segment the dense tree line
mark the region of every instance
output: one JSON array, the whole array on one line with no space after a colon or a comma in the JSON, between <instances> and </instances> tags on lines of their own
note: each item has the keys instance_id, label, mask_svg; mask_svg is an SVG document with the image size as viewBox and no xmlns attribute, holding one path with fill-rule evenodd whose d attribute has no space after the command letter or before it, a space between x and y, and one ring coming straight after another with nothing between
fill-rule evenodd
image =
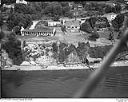
<instances>
[{"instance_id":1,"label":"dense tree line","mask_svg":"<svg viewBox=\"0 0 128 102\"><path fill-rule=\"evenodd\" d=\"M53 49L53 58L55 58L58 62L63 63L65 62L68 57L68 55L72 54L71 53L75 51L76 52L78 56L81 61L82 62L84 58L86 58L89 47L90 46L89 43L80 42L78 43L78 47L76 47L72 44L69 45L65 43L60 42L60 43L58 46L57 43L53 43L52 45Z\"/></svg>"},{"instance_id":2,"label":"dense tree line","mask_svg":"<svg viewBox=\"0 0 128 102\"><path fill-rule=\"evenodd\" d=\"M82 4L84 8L84 10L89 11L97 11L101 13L102 14L107 13L111 13L111 12L115 13L119 13L121 11L121 7L119 3L120 2L115 2L115 6L111 6L104 3L104 4L97 3L95 2L96 3L93 2L89 3L89 4L85 2L80 2L80 4Z\"/></svg>"},{"instance_id":3,"label":"dense tree line","mask_svg":"<svg viewBox=\"0 0 128 102\"><path fill-rule=\"evenodd\" d=\"M7 15L9 16L7 21L9 29L12 30L13 28L13 27L17 26L21 26L21 24L24 28L28 28L26 27L29 26L32 22L32 20L37 20L45 17L46 18L50 17L52 19L56 21L59 20L60 17L68 17L72 18L73 17L73 13L71 12L71 8L69 6L68 2L28 2L27 6L26 4L15 4L14 6L14 10L10 10L12 11ZM81 4L83 5L85 10L90 12L87 14L90 15L95 15L93 14L95 13L91 11L98 11L97 12L97 14L112 13L110 12L119 13L121 11L121 7L119 3L115 3L117 4L113 7L110 6L105 4L92 3L88 4L86 2L82 2L78 1L80 2L74 2L74 6L76 4ZM13 0L8 0L11 1L15 1ZM7 2L6 0L4 1ZM93 13L91 14L91 13L91 12Z\"/></svg>"},{"instance_id":4,"label":"dense tree line","mask_svg":"<svg viewBox=\"0 0 128 102\"><path fill-rule=\"evenodd\" d=\"M23 26L24 28L28 28L26 27L29 26L32 22L32 20L38 20L45 17L45 18L49 18L48 17L56 21L59 20L60 17L71 17L69 18L73 17L73 15L68 4L68 2L30 2L26 5L27 4L14 4L14 9L11 9L9 13L8 10L4 8L2 8L3 11L7 13L8 17L7 22L9 30L11 30L16 26L21 26L19 27ZM6 1L5 3L7 4Z\"/></svg>"},{"instance_id":5,"label":"dense tree line","mask_svg":"<svg viewBox=\"0 0 128 102\"><path fill-rule=\"evenodd\" d=\"M8 29L11 30L15 27L17 26L21 27L22 25L25 29L26 28L31 24L32 24L32 22L31 15L27 14L17 13L13 13L9 15L7 22Z\"/></svg>"}]
</instances>

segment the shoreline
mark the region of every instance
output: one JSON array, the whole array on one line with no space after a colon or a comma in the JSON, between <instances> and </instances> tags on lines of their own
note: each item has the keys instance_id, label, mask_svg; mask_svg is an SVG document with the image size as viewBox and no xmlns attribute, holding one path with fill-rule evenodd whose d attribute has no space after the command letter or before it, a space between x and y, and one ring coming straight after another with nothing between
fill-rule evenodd
<instances>
[{"instance_id":1,"label":"shoreline","mask_svg":"<svg viewBox=\"0 0 128 102\"><path fill-rule=\"evenodd\" d=\"M31 71L44 70L42 71L47 70L74 70L85 69L89 69L86 65L82 66L84 65L69 65L65 67L62 65L56 65L58 66L53 65L45 67L45 68L39 65L24 65L20 66L12 65L14 66L2 69L0 70L10 70L25 71ZM128 60L124 61L118 61L114 62L111 66L128 66ZM95 64L89 66L92 68L97 69L101 64L102 63L99 63Z\"/></svg>"}]
</instances>

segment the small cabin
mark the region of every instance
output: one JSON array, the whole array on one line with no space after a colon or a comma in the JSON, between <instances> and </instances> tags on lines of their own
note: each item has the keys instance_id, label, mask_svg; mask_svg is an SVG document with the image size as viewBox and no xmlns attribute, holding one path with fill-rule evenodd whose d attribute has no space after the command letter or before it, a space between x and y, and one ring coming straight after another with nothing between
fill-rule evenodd
<instances>
[{"instance_id":1,"label":"small cabin","mask_svg":"<svg viewBox=\"0 0 128 102\"><path fill-rule=\"evenodd\" d=\"M72 32L78 31L80 27L80 21L76 20L71 20L73 21L66 21L65 24L66 29L71 31Z\"/></svg>"}]
</instances>

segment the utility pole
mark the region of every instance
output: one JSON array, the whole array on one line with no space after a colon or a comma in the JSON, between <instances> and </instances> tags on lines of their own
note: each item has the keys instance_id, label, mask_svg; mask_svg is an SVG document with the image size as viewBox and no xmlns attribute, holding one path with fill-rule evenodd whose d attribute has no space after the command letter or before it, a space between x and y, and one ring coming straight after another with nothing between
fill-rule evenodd
<instances>
[{"instance_id":1,"label":"utility pole","mask_svg":"<svg viewBox=\"0 0 128 102\"><path fill-rule=\"evenodd\" d=\"M0 1L0 13L1 17L0 20L1 18L0 24L1 22L0 26L1 30L0 28L0 32L2 35L2 27L3 23L2 16L2 11L1 10L2 6L1 3L2 5L1 0ZM2 39L0 37L0 61L1 59L0 65L1 63L0 69L2 66L2 54L1 45L1 41Z\"/></svg>"},{"instance_id":2,"label":"utility pole","mask_svg":"<svg viewBox=\"0 0 128 102\"><path fill-rule=\"evenodd\" d=\"M77 15L76 14L78 10L77 9L77 4L74 3L74 8L75 16L75 20L76 22Z\"/></svg>"}]
</instances>

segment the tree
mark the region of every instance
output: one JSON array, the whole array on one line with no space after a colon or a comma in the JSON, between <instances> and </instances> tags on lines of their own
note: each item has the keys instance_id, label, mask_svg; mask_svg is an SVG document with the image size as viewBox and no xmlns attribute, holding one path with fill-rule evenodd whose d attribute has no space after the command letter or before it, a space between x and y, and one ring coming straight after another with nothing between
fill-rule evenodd
<instances>
[{"instance_id":1,"label":"tree","mask_svg":"<svg viewBox=\"0 0 128 102\"><path fill-rule=\"evenodd\" d=\"M56 15L51 19L54 21L59 21L60 17L57 15Z\"/></svg>"},{"instance_id":2,"label":"tree","mask_svg":"<svg viewBox=\"0 0 128 102\"><path fill-rule=\"evenodd\" d=\"M112 26L113 26L115 31L119 32L119 29L122 27L124 19L124 15L122 14L120 14L116 16L114 20L112 20Z\"/></svg>"},{"instance_id":3,"label":"tree","mask_svg":"<svg viewBox=\"0 0 128 102\"><path fill-rule=\"evenodd\" d=\"M85 7L87 1L83 1L79 3L82 4L83 7Z\"/></svg>"},{"instance_id":4,"label":"tree","mask_svg":"<svg viewBox=\"0 0 128 102\"><path fill-rule=\"evenodd\" d=\"M80 30L88 33L92 33L93 30L89 21L90 20L86 20L85 22L80 25Z\"/></svg>"},{"instance_id":5,"label":"tree","mask_svg":"<svg viewBox=\"0 0 128 102\"><path fill-rule=\"evenodd\" d=\"M66 3L61 3L62 9L62 16L67 17L68 17L72 18L73 16L72 11L71 13L70 8L68 4L69 3L64 2Z\"/></svg>"},{"instance_id":6,"label":"tree","mask_svg":"<svg viewBox=\"0 0 128 102\"><path fill-rule=\"evenodd\" d=\"M117 3L113 8L113 12L116 13L120 13L121 9L121 7L119 3Z\"/></svg>"},{"instance_id":7,"label":"tree","mask_svg":"<svg viewBox=\"0 0 128 102\"><path fill-rule=\"evenodd\" d=\"M60 17L64 16L65 17L72 17L73 15L70 10L70 8L67 2L53 2L49 4L46 4L48 5L44 8L43 13L43 14L48 15L46 16L53 17L55 20L57 17L57 21Z\"/></svg>"},{"instance_id":8,"label":"tree","mask_svg":"<svg viewBox=\"0 0 128 102\"><path fill-rule=\"evenodd\" d=\"M5 36L4 32L1 31L0 34L0 43L1 41L4 37Z\"/></svg>"},{"instance_id":9,"label":"tree","mask_svg":"<svg viewBox=\"0 0 128 102\"><path fill-rule=\"evenodd\" d=\"M62 14L62 6L58 3L51 3L51 5L48 5L44 10L44 14L49 16L53 17L57 15L60 17Z\"/></svg>"},{"instance_id":10,"label":"tree","mask_svg":"<svg viewBox=\"0 0 128 102\"><path fill-rule=\"evenodd\" d=\"M104 58L104 57L109 51L113 46L114 45L105 45L107 46L103 46L91 47L90 48L88 52L91 58Z\"/></svg>"},{"instance_id":11,"label":"tree","mask_svg":"<svg viewBox=\"0 0 128 102\"><path fill-rule=\"evenodd\" d=\"M62 7L66 7L69 6L68 2L60 2L60 3Z\"/></svg>"},{"instance_id":12,"label":"tree","mask_svg":"<svg viewBox=\"0 0 128 102\"><path fill-rule=\"evenodd\" d=\"M78 55L80 60L83 61L84 59L87 55L88 51L88 46L89 48L88 44L87 44L83 42L79 42L78 45L77 49L76 47L77 55Z\"/></svg>"},{"instance_id":13,"label":"tree","mask_svg":"<svg viewBox=\"0 0 128 102\"><path fill-rule=\"evenodd\" d=\"M36 6L31 7L33 6L29 6L25 4L20 4L22 3L18 4L15 4L14 11L15 12L17 13L30 14L36 13L36 11L34 7Z\"/></svg>"},{"instance_id":14,"label":"tree","mask_svg":"<svg viewBox=\"0 0 128 102\"><path fill-rule=\"evenodd\" d=\"M64 43L60 43L59 48L59 57L58 55L59 59L58 57L60 63L63 63L67 57L65 53L65 52L64 48L67 47L67 44Z\"/></svg>"},{"instance_id":15,"label":"tree","mask_svg":"<svg viewBox=\"0 0 128 102\"><path fill-rule=\"evenodd\" d=\"M125 9L128 10L128 4L126 4Z\"/></svg>"},{"instance_id":16,"label":"tree","mask_svg":"<svg viewBox=\"0 0 128 102\"><path fill-rule=\"evenodd\" d=\"M4 16L0 15L0 28L3 24L3 17Z\"/></svg>"},{"instance_id":17,"label":"tree","mask_svg":"<svg viewBox=\"0 0 128 102\"><path fill-rule=\"evenodd\" d=\"M112 41L114 40L114 35L112 30L110 30L109 38L108 39ZM111 29L111 28L110 27L110 29Z\"/></svg>"},{"instance_id":18,"label":"tree","mask_svg":"<svg viewBox=\"0 0 128 102\"><path fill-rule=\"evenodd\" d=\"M10 30L14 29L12 28L16 26L21 26L21 25L25 28L27 28L32 22L31 15L27 14L17 13L14 13L10 14L7 20L7 24L9 25L7 25L9 29Z\"/></svg>"},{"instance_id":19,"label":"tree","mask_svg":"<svg viewBox=\"0 0 128 102\"><path fill-rule=\"evenodd\" d=\"M109 0L113 2L118 3L126 4L125 1L126 0Z\"/></svg>"},{"instance_id":20,"label":"tree","mask_svg":"<svg viewBox=\"0 0 128 102\"><path fill-rule=\"evenodd\" d=\"M15 26L13 29L14 33L17 35L21 35L20 29L21 30L20 26Z\"/></svg>"},{"instance_id":21,"label":"tree","mask_svg":"<svg viewBox=\"0 0 128 102\"><path fill-rule=\"evenodd\" d=\"M53 43L52 46L53 52L57 52L56 53L58 52L58 48L56 43Z\"/></svg>"},{"instance_id":22,"label":"tree","mask_svg":"<svg viewBox=\"0 0 128 102\"><path fill-rule=\"evenodd\" d=\"M96 20L97 19L92 18L94 19L88 19L83 23L82 24L80 27L80 30L86 32L88 34L89 38L87 39L91 40L95 40L94 41L98 38L99 38L99 34L97 32L94 28Z\"/></svg>"},{"instance_id":23,"label":"tree","mask_svg":"<svg viewBox=\"0 0 128 102\"><path fill-rule=\"evenodd\" d=\"M105 13L111 13L112 11L112 7L108 5L106 5L105 9Z\"/></svg>"},{"instance_id":24,"label":"tree","mask_svg":"<svg viewBox=\"0 0 128 102\"><path fill-rule=\"evenodd\" d=\"M3 44L2 45L2 49L5 49L9 56L9 59L10 57L13 61L13 64L18 65L20 65L21 64L23 60L21 48L21 43L16 37L15 33L12 33L7 36L8 40Z\"/></svg>"},{"instance_id":25,"label":"tree","mask_svg":"<svg viewBox=\"0 0 128 102\"><path fill-rule=\"evenodd\" d=\"M66 31L66 26L62 25L61 26L61 30L64 34Z\"/></svg>"},{"instance_id":26,"label":"tree","mask_svg":"<svg viewBox=\"0 0 128 102\"><path fill-rule=\"evenodd\" d=\"M49 2L41 2L41 8L44 9L49 5Z\"/></svg>"}]
</instances>

